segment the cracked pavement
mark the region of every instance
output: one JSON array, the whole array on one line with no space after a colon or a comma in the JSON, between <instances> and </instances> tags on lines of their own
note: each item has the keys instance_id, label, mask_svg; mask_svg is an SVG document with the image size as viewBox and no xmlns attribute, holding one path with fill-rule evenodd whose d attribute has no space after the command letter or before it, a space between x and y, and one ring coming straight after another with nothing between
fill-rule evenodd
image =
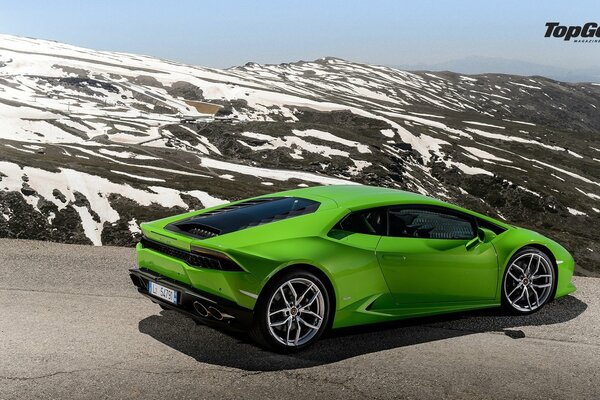
<instances>
[{"instance_id":1,"label":"cracked pavement","mask_svg":"<svg viewBox=\"0 0 600 400\"><path fill-rule=\"evenodd\" d=\"M432 398L473 399L478 398L577 399L600 398L600 279L576 277L577 293L554 302L530 317L510 317L491 310L336 331L306 351L292 355L273 354L256 347L243 335L226 334L195 323L173 312L164 311L136 293L129 281L127 269L136 263L134 251L129 248L79 246L20 240L0 239L0 399L160 399L164 398L277 399L293 394L297 399L332 398Z\"/></svg>"}]
</instances>

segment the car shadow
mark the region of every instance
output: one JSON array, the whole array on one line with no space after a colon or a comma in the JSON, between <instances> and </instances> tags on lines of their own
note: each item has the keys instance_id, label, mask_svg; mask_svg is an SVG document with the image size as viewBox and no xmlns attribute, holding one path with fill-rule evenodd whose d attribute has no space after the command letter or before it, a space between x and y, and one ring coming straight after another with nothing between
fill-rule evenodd
<instances>
[{"instance_id":1,"label":"car shadow","mask_svg":"<svg viewBox=\"0 0 600 400\"><path fill-rule=\"evenodd\" d=\"M496 332L517 340L525 337L525 333L516 327L552 325L565 322L574 319L586 310L587 304L572 296L567 296L550 303L537 313L527 316L511 316L503 314L500 309L492 309L452 314L335 330L307 349L293 354L283 355L264 350L252 343L247 335L223 332L203 325L198 325L193 321L173 311L161 311L159 315L153 315L139 321L139 331L201 362L251 371L269 371L298 369L327 364L360 355L384 350L485 332Z\"/></svg>"}]
</instances>

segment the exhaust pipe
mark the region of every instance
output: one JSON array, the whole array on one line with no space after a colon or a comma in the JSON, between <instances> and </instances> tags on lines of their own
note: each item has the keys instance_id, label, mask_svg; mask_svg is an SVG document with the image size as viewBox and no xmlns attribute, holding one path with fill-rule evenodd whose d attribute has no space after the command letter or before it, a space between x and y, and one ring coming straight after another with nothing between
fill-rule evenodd
<instances>
[{"instance_id":1,"label":"exhaust pipe","mask_svg":"<svg viewBox=\"0 0 600 400\"><path fill-rule=\"evenodd\" d=\"M219 320L219 321L223 320L223 316L221 312L217 309L214 307L210 306L207 310L210 315L217 320Z\"/></svg>"},{"instance_id":2,"label":"exhaust pipe","mask_svg":"<svg viewBox=\"0 0 600 400\"><path fill-rule=\"evenodd\" d=\"M203 317L208 317L210 308L207 311L207 308L201 303L197 301L196 300L193 304L194 308L199 315Z\"/></svg>"},{"instance_id":3,"label":"exhaust pipe","mask_svg":"<svg viewBox=\"0 0 600 400\"><path fill-rule=\"evenodd\" d=\"M130 274L130 278L131 278L133 284L138 288L143 289L147 289L146 284L144 280L138 276L133 274Z\"/></svg>"},{"instance_id":4,"label":"exhaust pipe","mask_svg":"<svg viewBox=\"0 0 600 400\"><path fill-rule=\"evenodd\" d=\"M223 320L224 317L222 313L216 308L212 306L207 307L199 301L194 301L193 306L198 315L205 318L210 317L211 317L219 321Z\"/></svg>"}]
</instances>

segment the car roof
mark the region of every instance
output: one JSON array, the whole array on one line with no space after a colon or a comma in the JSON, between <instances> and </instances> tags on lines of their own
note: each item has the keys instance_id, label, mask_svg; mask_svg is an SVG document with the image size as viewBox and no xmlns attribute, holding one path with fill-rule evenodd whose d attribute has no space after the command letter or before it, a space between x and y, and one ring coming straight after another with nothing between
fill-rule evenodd
<instances>
[{"instance_id":1,"label":"car roof","mask_svg":"<svg viewBox=\"0 0 600 400\"><path fill-rule=\"evenodd\" d=\"M330 185L326 186L318 186L293 190L277 193L276 195L301 197L319 201L323 197L334 201L338 207L352 209L384 205L409 203L418 204L429 204L448 205L447 203L419 194L395 189L361 185Z\"/></svg>"},{"instance_id":2,"label":"car roof","mask_svg":"<svg viewBox=\"0 0 600 400\"><path fill-rule=\"evenodd\" d=\"M510 225L485 215L430 197L416 193L394 189L355 184L350 185L339 185L317 186L292 190L273 194L268 196L295 196L309 199L321 202L328 199L328 204L327 208L333 208L338 207L353 210L358 210L375 207L402 204L436 205L466 213L485 220L505 228L510 228Z\"/></svg>"}]
</instances>

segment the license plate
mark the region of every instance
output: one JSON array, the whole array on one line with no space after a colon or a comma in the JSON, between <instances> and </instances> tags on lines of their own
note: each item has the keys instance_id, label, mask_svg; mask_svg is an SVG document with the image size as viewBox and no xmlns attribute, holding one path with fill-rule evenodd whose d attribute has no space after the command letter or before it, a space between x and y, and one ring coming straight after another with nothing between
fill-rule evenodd
<instances>
[{"instance_id":1,"label":"license plate","mask_svg":"<svg viewBox=\"0 0 600 400\"><path fill-rule=\"evenodd\" d=\"M163 286L149 280L148 285L148 292L153 295L167 301L173 304L177 304L178 292Z\"/></svg>"}]
</instances>

